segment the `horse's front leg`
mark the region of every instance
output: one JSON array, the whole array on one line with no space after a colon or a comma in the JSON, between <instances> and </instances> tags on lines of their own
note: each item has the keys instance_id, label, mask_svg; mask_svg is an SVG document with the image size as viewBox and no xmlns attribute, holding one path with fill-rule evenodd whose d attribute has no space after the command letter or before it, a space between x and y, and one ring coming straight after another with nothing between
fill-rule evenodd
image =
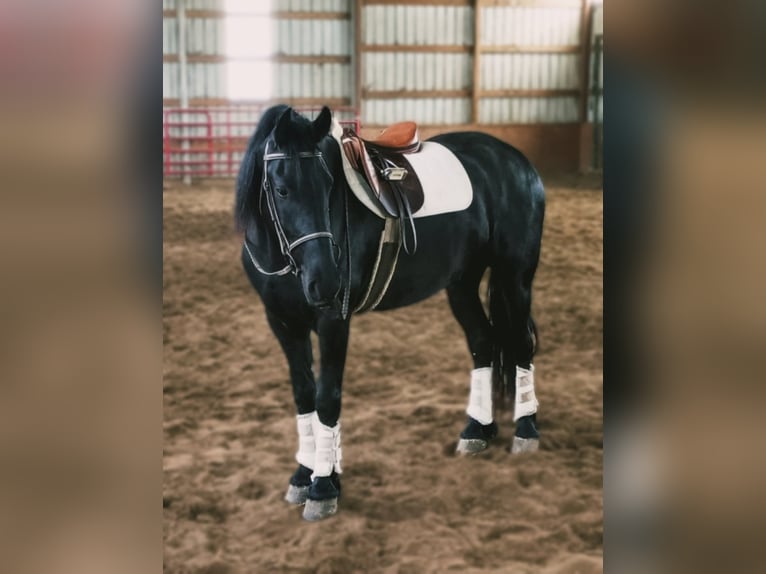
<instances>
[{"instance_id":1,"label":"horse's front leg","mask_svg":"<svg viewBox=\"0 0 766 574\"><path fill-rule=\"evenodd\" d=\"M314 458L315 444L312 427L315 408L316 387L312 368L313 360L309 326L305 324L287 322L273 313L267 312L267 319L287 358L297 413L298 449L295 456L299 466L291 477L285 499L290 504L302 505L306 502L311 482L311 475L314 469Z\"/></svg>"},{"instance_id":2,"label":"horse's front leg","mask_svg":"<svg viewBox=\"0 0 766 574\"><path fill-rule=\"evenodd\" d=\"M340 492L341 455L341 439L340 420L342 382L347 349L350 321L321 316L317 325L319 340L321 373L316 387L315 405L316 409L312 422L315 445L314 471L303 515L304 519L314 521L336 514Z\"/></svg>"}]
</instances>

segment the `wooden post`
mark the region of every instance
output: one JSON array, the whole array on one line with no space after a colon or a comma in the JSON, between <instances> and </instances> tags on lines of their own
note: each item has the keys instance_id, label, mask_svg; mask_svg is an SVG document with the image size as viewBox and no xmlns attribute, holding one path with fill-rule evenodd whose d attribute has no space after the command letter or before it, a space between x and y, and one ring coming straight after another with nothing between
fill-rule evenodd
<instances>
[{"instance_id":1,"label":"wooden post","mask_svg":"<svg viewBox=\"0 0 766 574\"><path fill-rule=\"evenodd\" d=\"M355 83L353 100L358 113L361 119L362 99L362 24L363 4L363 0L356 0L354 6L354 38L355 42L354 55L354 79Z\"/></svg>"},{"instance_id":2,"label":"wooden post","mask_svg":"<svg viewBox=\"0 0 766 574\"><path fill-rule=\"evenodd\" d=\"M473 78L471 122L475 125L479 123L479 110L481 81L480 66L481 48L480 44L481 26L481 0L474 0L474 35L473 58Z\"/></svg>"},{"instance_id":3,"label":"wooden post","mask_svg":"<svg viewBox=\"0 0 766 574\"><path fill-rule=\"evenodd\" d=\"M581 13L580 36L580 52L581 56L580 77L580 93L579 120L581 124L587 123L587 111L589 95L589 65L590 61L591 9L590 0L582 0Z\"/></svg>"},{"instance_id":4,"label":"wooden post","mask_svg":"<svg viewBox=\"0 0 766 574\"><path fill-rule=\"evenodd\" d=\"M186 13L185 0L179 0L177 8L178 57L179 67L179 99L180 107L185 109L189 107L187 58L186 37ZM190 141L185 137L189 135L186 127L183 127L181 144L182 150L182 159L187 160L191 157L189 154ZM186 186L191 184L191 177L187 172L183 177L183 182ZM180 118L184 118L183 111Z\"/></svg>"}]
</instances>

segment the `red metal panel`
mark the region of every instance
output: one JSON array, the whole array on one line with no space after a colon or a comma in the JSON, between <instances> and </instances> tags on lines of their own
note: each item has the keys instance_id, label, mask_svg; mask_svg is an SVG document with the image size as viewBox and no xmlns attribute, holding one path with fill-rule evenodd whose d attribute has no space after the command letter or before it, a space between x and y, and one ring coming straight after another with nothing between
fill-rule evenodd
<instances>
[{"instance_id":1,"label":"red metal panel","mask_svg":"<svg viewBox=\"0 0 766 574\"><path fill-rule=\"evenodd\" d=\"M236 177L241 159L234 157L244 153L248 141L262 113L268 106L249 105L201 108L167 108L163 110L163 176L168 177L180 177L187 175L194 177ZM342 125L352 127L359 133L361 127L358 108L339 107L332 110ZM321 111L321 107L295 107L296 111L310 117ZM233 119L236 117L248 119Z\"/></svg>"}]
</instances>

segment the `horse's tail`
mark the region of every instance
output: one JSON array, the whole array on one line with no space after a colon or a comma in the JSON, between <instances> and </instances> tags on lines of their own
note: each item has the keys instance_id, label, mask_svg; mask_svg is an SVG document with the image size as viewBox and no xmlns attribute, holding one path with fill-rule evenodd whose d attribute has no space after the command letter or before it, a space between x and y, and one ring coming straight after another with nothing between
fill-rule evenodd
<instances>
[{"instance_id":1,"label":"horse's tail","mask_svg":"<svg viewBox=\"0 0 766 574\"><path fill-rule=\"evenodd\" d=\"M490 273L487 297L488 297L489 319L493 329L493 388L494 404L504 408L513 405L515 392L515 383L516 365L511 326L511 315L503 283L502 271L494 267ZM539 340L537 327L531 315L529 315L527 327L533 335L533 355L538 349Z\"/></svg>"}]
</instances>

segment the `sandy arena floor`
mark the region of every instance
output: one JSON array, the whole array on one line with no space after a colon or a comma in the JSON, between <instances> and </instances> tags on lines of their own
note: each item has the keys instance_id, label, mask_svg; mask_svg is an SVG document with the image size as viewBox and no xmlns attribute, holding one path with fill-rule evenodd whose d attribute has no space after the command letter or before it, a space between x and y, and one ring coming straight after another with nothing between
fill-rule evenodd
<instances>
[{"instance_id":1,"label":"sandy arena floor","mask_svg":"<svg viewBox=\"0 0 766 574\"><path fill-rule=\"evenodd\" d=\"M266 322L261 302L248 283L239 263L240 239L234 234L231 213L233 182L208 183L189 188L171 184L164 192L164 510L165 571L175 573L515 572L588 573L602 571L602 192L585 181L560 177L546 184L548 200L542 258L535 284L533 307L542 345L535 362L541 439L541 452L512 457L507 451L513 432L511 411L500 417L501 433L488 452L470 459L452 455L464 421L471 362L461 329L450 312L444 291L419 305L391 312L366 314L353 319L343 396L344 480L339 515L320 523L304 523L299 509L289 507L282 499L295 463L296 436L294 410L285 359Z\"/></svg>"}]
</instances>

